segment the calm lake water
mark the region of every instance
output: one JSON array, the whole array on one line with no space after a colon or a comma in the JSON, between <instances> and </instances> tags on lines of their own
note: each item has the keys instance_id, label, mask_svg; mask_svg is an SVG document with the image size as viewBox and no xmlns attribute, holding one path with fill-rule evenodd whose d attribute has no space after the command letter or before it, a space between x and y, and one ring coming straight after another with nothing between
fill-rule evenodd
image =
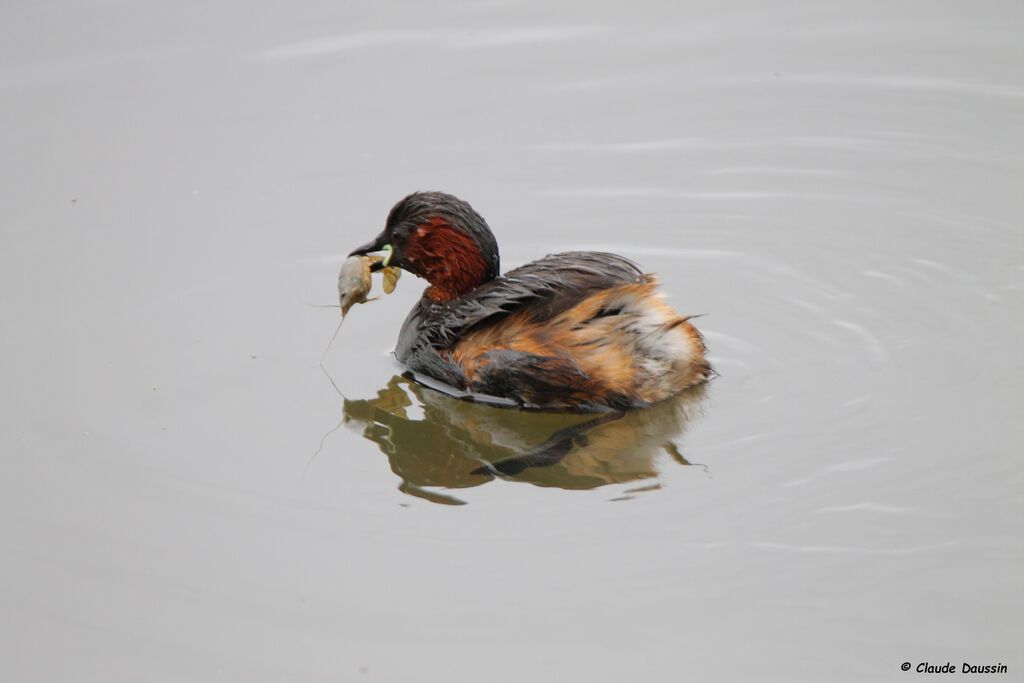
<instances>
[{"instance_id":1,"label":"calm lake water","mask_svg":"<svg viewBox=\"0 0 1024 683\"><path fill-rule=\"evenodd\" d=\"M1024 677L1024 477L1019 463L1024 413L1024 201L1024 6L1017 2L566 3L270 3L224 6L86 1L72 4L9 2L0 10L0 196L3 404L0 498L0 676L6 681L906 681L901 662L1007 664L1006 681ZM562 249L615 250L659 274L673 306L700 318L719 379L671 404L597 427L561 461L504 478L471 474L483 462L510 457L587 418L515 412L457 401L405 381L390 354L402 320L424 286L408 274L392 296L352 310L324 363L341 396L317 364L338 318L335 284L343 255L378 233L393 202L415 189L447 190L472 202L497 233L505 269Z\"/></svg>"}]
</instances>

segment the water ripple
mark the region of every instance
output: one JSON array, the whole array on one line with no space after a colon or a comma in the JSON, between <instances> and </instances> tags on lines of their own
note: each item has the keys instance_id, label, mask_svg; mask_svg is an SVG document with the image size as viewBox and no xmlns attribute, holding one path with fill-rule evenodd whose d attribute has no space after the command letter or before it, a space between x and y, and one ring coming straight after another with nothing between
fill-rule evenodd
<instances>
[{"instance_id":1,"label":"water ripple","mask_svg":"<svg viewBox=\"0 0 1024 683\"><path fill-rule=\"evenodd\" d=\"M322 57L346 51L397 45L425 45L453 49L477 49L559 42L593 36L600 32L600 28L589 26L570 26L545 27L493 28L474 30L404 29L381 31L368 31L330 36L280 45L249 56L258 61L287 61Z\"/></svg>"},{"instance_id":2,"label":"water ripple","mask_svg":"<svg viewBox=\"0 0 1024 683\"><path fill-rule=\"evenodd\" d=\"M753 200L819 200L861 203L879 203L878 198L867 198L861 195L796 191L773 191L767 190L745 191L703 191L681 190L669 187L586 187L584 188L559 188L542 191L540 195L546 197L571 198L589 198L593 197L612 198L665 198L722 201Z\"/></svg>"},{"instance_id":3,"label":"water ripple","mask_svg":"<svg viewBox=\"0 0 1024 683\"><path fill-rule=\"evenodd\" d=\"M952 518L952 515L945 513L929 512L907 507L882 504L870 502L864 502L841 506L829 506L820 508L815 512L822 513L868 512L895 515L907 515L940 518Z\"/></svg>"},{"instance_id":4,"label":"water ripple","mask_svg":"<svg viewBox=\"0 0 1024 683\"><path fill-rule=\"evenodd\" d=\"M861 554L868 555L873 554L896 555L911 554L945 549L960 545L959 539L937 544L899 548L874 548L842 546L795 545L769 542L760 542L749 544L754 548L774 550L784 550L804 553L827 554Z\"/></svg>"},{"instance_id":5,"label":"water ripple","mask_svg":"<svg viewBox=\"0 0 1024 683\"><path fill-rule=\"evenodd\" d=\"M830 74L826 76L810 75L788 75L778 82L805 85L848 86L886 88L905 90L932 91L954 94L966 94L1015 99L1024 99L1024 89L1013 85L994 83L976 83L931 77L905 76L862 76L846 77ZM750 79L730 79L730 82L740 82L749 83Z\"/></svg>"},{"instance_id":6,"label":"water ripple","mask_svg":"<svg viewBox=\"0 0 1024 683\"><path fill-rule=\"evenodd\" d=\"M878 363L882 363L888 360L889 356L884 346L878 338L864 327L848 320L834 320L832 324L855 333L862 340L862 349L869 353Z\"/></svg>"}]
</instances>

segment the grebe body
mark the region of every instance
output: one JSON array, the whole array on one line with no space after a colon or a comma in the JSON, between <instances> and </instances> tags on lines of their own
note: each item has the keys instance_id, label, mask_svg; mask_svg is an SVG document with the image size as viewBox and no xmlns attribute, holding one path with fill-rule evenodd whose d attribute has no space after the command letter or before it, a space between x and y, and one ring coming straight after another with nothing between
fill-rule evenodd
<instances>
[{"instance_id":1,"label":"grebe body","mask_svg":"<svg viewBox=\"0 0 1024 683\"><path fill-rule=\"evenodd\" d=\"M385 252L381 266L397 266L427 280L430 284L403 324L395 351L398 359L414 373L473 394L496 397L523 407L564 410L620 410L647 406L664 400L713 376L700 332L662 300L655 275L643 273L632 261L611 253L583 251L552 254L501 275L496 241L484 219L462 200L441 192L419 192L402 199L390 212L384 231L373 241L351 252L355 255Z\"/></svg>"}]
</instances>

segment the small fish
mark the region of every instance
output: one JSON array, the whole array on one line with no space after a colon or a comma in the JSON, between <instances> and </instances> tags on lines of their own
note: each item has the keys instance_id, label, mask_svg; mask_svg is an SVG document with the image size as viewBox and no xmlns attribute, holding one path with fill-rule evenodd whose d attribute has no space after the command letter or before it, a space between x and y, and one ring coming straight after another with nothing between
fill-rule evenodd
<instances>
[{"instance_id":1,"label":"small fish","mask_svg":"<svg viewBox=\"0 0 1024 683\"><path fill-rule=\"evenodd\" d=\"M351 256L343 264L339 274L338 281L339 300L343 319L351 307L358 303L364 303L368 301L366 297L372 287L371 272L370 267L374 259L362 256Z\"/></svg>"},{"instance_id":2,"label":"small fish","mask_svg":"<svg viewBox=\"0 0 1024 683\"><path fill-rule=\"evenodd\" d=\"M369 302L379 297L368 299L367 295L372 288L371 267L383 261L382 256L352 256L345 260L341 268L338 279L339 300L341 312L341 318L336 329L323 353L320 363L322 369L337 391L337 387L324 366L324 362L348 312L355 304ZM383 291L389 294L395 289L401 270L395 267L380 268L383 275Z\"/></svg>"},{"instance_id":3,"label":"small fish","mask_svg":"<svg viewBox=\"0 0 1024 683\"><path fill-rule=\"evenodd\" d=\"M398 267L386 267L382 269L383 278L383 282L382 284L384 293L389 294L393 292L401 275L401 271Z\"/></svg>"},{"instance_id":4,"label":"small fish","mask_svg":"<svg viewBox=\"0 0 1024 683\"><path fill-rule=\"evenodd\" d=\"M376 300L377 296L369 300L367 296L372 286L371 267L379 263L384 259L380 256L351 256L343 263L338 280L339 299L343 319L351 307L356 304ZM401 271L398 267L385 267L380 269L383 276L383 290L387 295L393 292L400 277Z\"/></svg>"}]
</instances>

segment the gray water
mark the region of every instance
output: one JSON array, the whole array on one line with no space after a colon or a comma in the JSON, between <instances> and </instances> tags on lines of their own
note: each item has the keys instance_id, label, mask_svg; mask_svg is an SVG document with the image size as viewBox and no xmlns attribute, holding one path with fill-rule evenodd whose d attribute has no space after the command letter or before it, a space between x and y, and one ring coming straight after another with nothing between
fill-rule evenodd
<instances>
[{"instance_id":1,"label":"gray water","mask_svg":"<svg viewBox=\"0 0 1024 683\"><path fill-rule=\"evenodd\" d=\"M1017 2L570 3L253 3L238 5L90 2L5 4L0 10L0 283L4 422L0 482L0 676L6 681L802 681L907 680L900 663L1007 664L999 680L1024 680L1024 568L1021 471L1024 308L1022 6ZM671 405L602 426L562 461L505 478L470 474L481 462L516 455L582 418L508 411L449 399L404 380L389 351L423 284L407 274L393 295L352 310L324 363L342 397L317 365L338 316L334 283L344 254L377 234L392 203L414 189L441 189L468 199L492 224L507 268L562 249L612 249L658 273L673 306L700 319L719 379Z\"/></svg>"}]
</instances>

